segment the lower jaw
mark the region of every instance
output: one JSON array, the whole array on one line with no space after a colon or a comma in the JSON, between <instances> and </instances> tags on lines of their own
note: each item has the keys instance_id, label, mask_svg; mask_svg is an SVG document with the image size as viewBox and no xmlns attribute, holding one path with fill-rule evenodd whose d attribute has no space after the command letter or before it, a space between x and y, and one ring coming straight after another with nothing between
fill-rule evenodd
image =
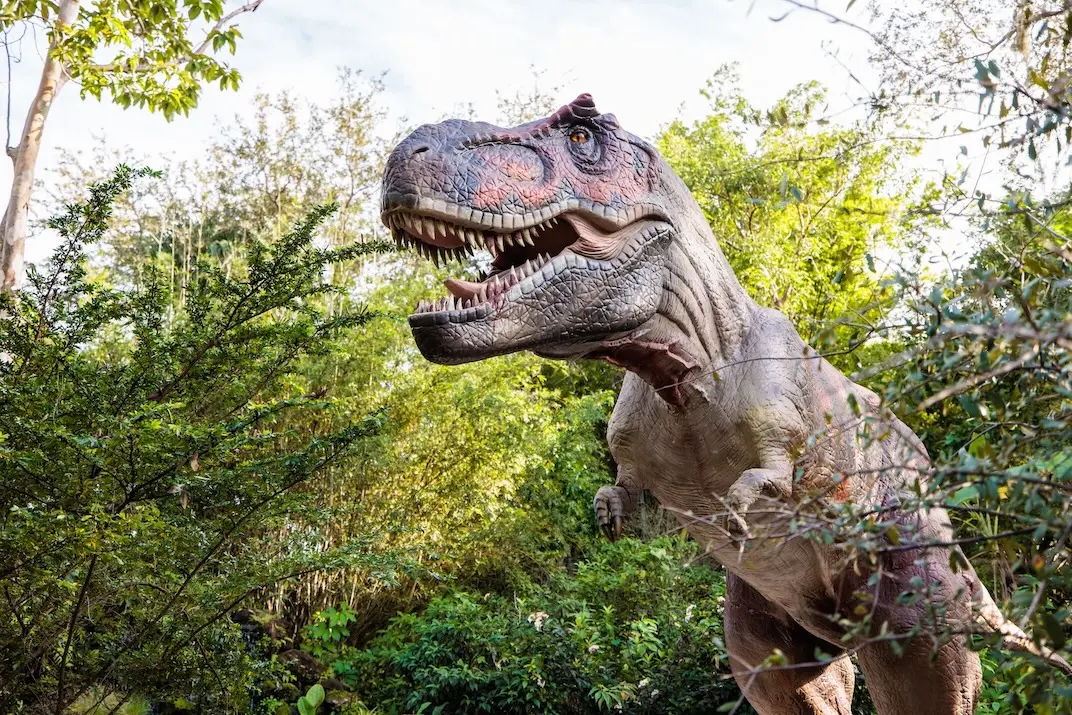
<instances>
[{"instance_id":1,"label":"lower jaw","mask_svg":"<svg viewBox=\"0 0 1072 715\"><path fill-rule=\"evenodd\" d=\"M633 330L651 317L657 310L663 282L661 256L673 232L667 228L645 232L612 261L595 261L568 251L555 257L556 270L540 282L529 285L519 282L502 295L503 302L482 303L467 309L417 313L409 315L409 323L419 350L426 359L439 364L460 364L525 350L552 357L568 359L582 357L609 335ZM615 318L614 325L607 325L607 317L598 305L579 299L559 309L559 321L554 320L546 306L561 300L541 304L534 296L545 291L550 296L577 294L569 285L575 281L604 285L613 289L600 294L599 306L608 301L622 304L627 310ZM584 274L576 271L599 271L602 275ZM616 287L633 286L624 292L612 290ZM611 273L619 275L617 280L606 280ZM595 325L604 325L604 329L596 330ZM648 287L638 291L636 285ZM556 321L559 327L550 327Z\"/></svg>"}]
</instances>

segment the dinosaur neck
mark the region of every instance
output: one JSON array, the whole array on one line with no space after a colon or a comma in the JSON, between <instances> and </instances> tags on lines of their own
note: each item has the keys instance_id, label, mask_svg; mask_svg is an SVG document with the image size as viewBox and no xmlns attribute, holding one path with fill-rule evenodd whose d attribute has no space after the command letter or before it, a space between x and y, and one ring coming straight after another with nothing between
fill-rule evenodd
<instances>
[{"instance_id":1,"label":"dinosaur neck","mask_svg":"<svg viewBox=\"0 0 1072 715\"><path fill-rule=\"evenodd\" d=\"M657 317L665 323L661 328L686 351L692 354L708 371L734 359L750 327L756 305L740 284L705 220L700 216L689 215L684 223L682 235L672 244L666 284Z\"/></svg>"},{"instance_id":2,"label":"dinosaur neck","mask_svg":"<svg viewBox=\"0 0 1072 715\"><path fill-rule=\"evenodd\" d=\"M698 401L706 403L712 371L734 360L750 327L756 305L741 286L702 215L698 208L681 216L680 233L671 245L662 301L656 314L642 326L625 338L602 343L600 352L591 356L602 358L636 373L652 386L663 399L678 407L685 407Z\"/></svg>"}]
</instances>

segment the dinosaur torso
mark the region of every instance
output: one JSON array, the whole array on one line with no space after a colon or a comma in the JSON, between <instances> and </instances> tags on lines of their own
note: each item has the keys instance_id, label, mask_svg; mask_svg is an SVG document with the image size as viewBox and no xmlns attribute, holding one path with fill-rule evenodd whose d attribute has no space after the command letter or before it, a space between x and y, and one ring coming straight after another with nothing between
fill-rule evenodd
<instances>
[{"instance_id":1,"label":"dinosaur torso","mask_svg":"<svg viewBox=\"0 0 1072 715\"><path fill-rule=\"evenodd\" d=\"M681 386L682 404L671 404L637 374L627 376L610 422L607 438L624 480L633 480L632 487L650 489L662 506L672 512L693 537L708 548L716 558L772 601L784 604L792 611L806 611L811 605L801 596L829 591L829 578L840 569L839 556L826 553L811 541L763 537L787 533L789 526L781 516L755 513L749 519L754 538L743 548L712 517L726 511L723 501L742 472L760 466L758 444L765 430L779 431L796 422L804 427L793 434L778 435L795 454L792 494L771 505L779 512L789 503L853 500L859 506L876 506L907 487L897 482L906 462L917 476L925 467L926 456L919 442L897 419L887 416L883 423L891 434L875 442L857 439L859 420L846 399L851 393L863 409L876 412L878 397L850 381L823 359L807 349L785 318L776 312L754 307L753 328L733 354L722 356L717 379L699 369Z\"/></svg>"}]
</instances>

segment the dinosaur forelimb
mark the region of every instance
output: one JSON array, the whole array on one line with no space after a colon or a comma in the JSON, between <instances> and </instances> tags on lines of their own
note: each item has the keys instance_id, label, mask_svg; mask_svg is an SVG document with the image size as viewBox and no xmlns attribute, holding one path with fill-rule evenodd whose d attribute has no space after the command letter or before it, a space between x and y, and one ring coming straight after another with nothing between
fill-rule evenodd
<instances>
[{"instance_id":1,"label":"dinosaur forelimb","mask_svg":"<svg viewBox=\"0 0 1072 715\"><path fill-rule=\"evenodd\" d=\"M597 492L594 499L594 509L599 526L610 541L616 541L621 535L623 520L627 514L626 503L628 499L628 493L623 487L615 486L603 486Z\"/></svg>"},{"instance_id":2,"label":"dinosaur forelimb","mask_svg":"<svg viewBox=\"0 0 1072 715\"><path fill-rule=\"evenodd\" d=\"M618 478L615 486L605 486L600 488L595 495L593 505L598 525L610 541L615 541L621 537L622 527L624 519L636 509L642 488L625 470L619 468Z\"/></svg>"},{"instance_id":3,"label":"dinosaur forelimb","mask_svg":"<svg viewBox=\"0 0 1072 715\"><path fill-rule=\"evenodd\" d=\"M755 468L744 471L732 485L722 500L726 512L722 520L722 527L731 538L751 538L746 519L748 510L760 497L787 500L791 497L792 483L791 473L788 469Z\"/></svg>"}]
</instances>

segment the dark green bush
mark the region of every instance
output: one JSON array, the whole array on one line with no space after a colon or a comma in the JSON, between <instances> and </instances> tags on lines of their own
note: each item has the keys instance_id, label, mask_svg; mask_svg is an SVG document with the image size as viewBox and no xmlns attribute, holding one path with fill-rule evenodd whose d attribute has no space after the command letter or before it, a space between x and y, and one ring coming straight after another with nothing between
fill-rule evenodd
<instances>
[{"instance_id":1,"label":"dark green bush","mask_svg":"<svg viewBox=\"0 0 1072 715\"><path fill-rule=\"evenodd\" d=\"M723 574L696 561L696 545L677 536L661 538L646 544L632 539L598 545L574 573L559 572L545 585L513 599L496 595L459 592L432 601L422 613L399 616L365 650L342 652L332 667L359 692L364 700L392 713L423 712L460 713L595 713L616 708L632 713L712 713L720 703L736 701L739 692L729 676L721 635L721 603L724 592Z\"/></svg>"}]
</instances>

